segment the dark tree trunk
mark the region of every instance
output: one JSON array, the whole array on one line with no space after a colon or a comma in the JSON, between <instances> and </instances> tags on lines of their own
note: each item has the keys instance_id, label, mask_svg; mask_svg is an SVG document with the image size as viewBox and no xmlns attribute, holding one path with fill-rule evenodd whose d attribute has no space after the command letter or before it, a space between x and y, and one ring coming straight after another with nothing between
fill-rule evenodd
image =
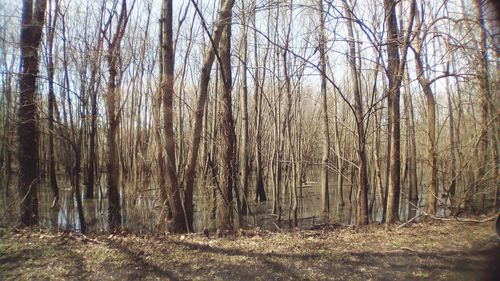
<instances>
[{"instance_id":1,"label":"dark tree trunk","mask_svg":"<svg viewBox=\"0 0 500 281\"><path fill-rule=\"evenodd\" d=\"M386 223L394 223L399 217L400 180L401 176L400 141L400 89L402 80L402 76L405 65L408 46L415 13L415 1L411 2L410 13L408 19L408 24L403 43L398 42L400 37L398 33L397 19L395 9L396 1L392 0L384 0L384 6L386 15L388 68L387 73L389 84L389 109L390 142L389 169L387 195ZM401 47L401 59L399 49Z\"/></svg>"},{"instance_id":2,"label":"dark tree trunk","mask_svg":"<svg viewBox=\"0 0 500 281\"><path fill-rule=\"evenodd\" d=\"M23 0L23 4L20 41L21 49L21 65L22 67L19 85L20 93L19 101L17 133L19 140L18 154L19 164L19 177L18 182L21 201L21 208L20 223L27 225L35 225L38 221L38 202L37 193L38 181L37 177L38 157L38 130L36 117L37 113L36 106L36 79L39 71L38 67L39 59L39 50L46 7L46 0L36 0L33 8L33 0Z\"/></svg>"},{"instance_id":3,"label":"dark tree trunk","mask_svg":"<svg viewBox=\"0 0 500 281\"><path fill-rule=\"evenodd\" d=\"M87 175L86 184L86 189L85 198L90 199L94 198L95 175L95 171L97 166L97 145L96 140L97 136L97 115L98 111L97 106L97 91L95 90L90 93L91 95L91 113L90 117L91 121L89 138L88 153L89 154L88 159L86 175Z\"/></svg>"},{"instance_id":4,"label":"dark tree trunk","mask_svg":"<svg viewBox=\"0 0 500 281\"><path fill-rule=\"evenodd\" d=\"M48 142L49 172L50 186L53 193L54 199L52 205L53 207L59 199L59 190L57 182L56 175L54 151L54 118L55 98L54 89L54 75L55 69L53 59L53 44L55 32L55 28L57 21L59 9L58 0L55 0L55 10L53 15L49 12L49 18L48 23L49 25L47 37L48 59L48 89L49 87L48 96Z\"/></svg>"},{"instance_id":5,"label":"dark tree trunk","mask_svg":"<svg viewBox=\"0 0 500 281\"><path fill-rule=\"evenodd\" d=\"M233 230L233 190L235 187L235 157L236 153L235 140L236 139L234 121L232 114L232 80L230 54L231 46L230 42L231 38L231 21L232 17L230 13L228 16L222 19L224 28L219 46L221 81L219 90L222 94L222 98L220 114L220 119L221 133L220 137L221 143L220 155L221 167L219 170L219 184L221 196L217 208L217 228L223 230Z\"/></svg>"},{"instance_id":6,"label":"dark tree trunk","mask_svg":"<svg viewBox=\"0 0 500 281\"><path fill-rule=\"evenodd\" d=\"M107 157L106 161L107 171L108 203L108 222L110 230L116 230L121 227L121 220L122 222L119 189L119 181L120 165L118 147L118 130L121 118L120 99L119 95L121 76L119 72L121 52L121 42L124 35L128 20L128 16L126 0L122 0L121 9L116 27L116 31L109 40L107 59L108 63L109 73L106 96L105 98L108 123L107 134Z\"/></svg>"},{"instance_id":7,"label":"dark tree trunk","mask_svg":"<svg viewBox=\"0 0 500 281\"><path fill-rule=\"evenodd\" d=\"M241 1L242 9L241 7L242 25L241 32L242 32L240 56L242 56L241 69L242 90L241 103L242 119L241 136L240 159L240 173L241 199L240 197L241 205L241 214L247 214L248 205L247 201L248 193L248 187L249 165L248 155L250 154L248 141L249 135L248 124L249 126L248 107L248 94L247 71L248 55L247 22L245 14L245 1Z\"/></svg>"},{"instance_id":8,"label":"dark tree trunk","mask_svg":"<svg viewBox=\"0 0 500 281\"><path fill-rule=\"evenodd\" d=\"M160 176L166 176L165 183L162 189L162 200L168 200L171 213L171 217L168 223L168 230L174 233L182 233L187 231L185 217L181 199L178 179L176 169L175 144L173 128L173 98L174 76L174 55L173 46L172 15L172 0L165 0L163 3L162 36L163 40L162 45L162 70L161 85L163 108L163 124L165 136L165 152L164 159L159 159L164 162L164 169L166 173Z\"/></svg>"}]
</instances>

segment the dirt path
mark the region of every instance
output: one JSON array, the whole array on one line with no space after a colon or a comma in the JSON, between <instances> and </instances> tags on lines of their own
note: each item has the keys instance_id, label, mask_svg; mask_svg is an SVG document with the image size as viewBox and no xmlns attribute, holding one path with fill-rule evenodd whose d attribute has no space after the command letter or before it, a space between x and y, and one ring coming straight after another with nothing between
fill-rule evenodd
<instances>
[{"instance_id":1,"label":"dirt path","mask_svg":"<svg viewBox=\"0 0 500 281\"><path fill-rule=\"evenodd\" d=\"M229 237L208 239L200 235L149 237L139 237L134 235L102 236L96 235L86 238L77 235L28 231L9 231L3 234L0 243L0 280L48 279L55 280L259 280L483 280L496 280L500 275L500 244L494 233L493 222L477 224L453 222L433 222L414 225L396 230L386 231L380 226L372 226L362 229L347 228L332 230L304 231L289 233L276 233L245 231Z\"/></svg>"}]
</instances>

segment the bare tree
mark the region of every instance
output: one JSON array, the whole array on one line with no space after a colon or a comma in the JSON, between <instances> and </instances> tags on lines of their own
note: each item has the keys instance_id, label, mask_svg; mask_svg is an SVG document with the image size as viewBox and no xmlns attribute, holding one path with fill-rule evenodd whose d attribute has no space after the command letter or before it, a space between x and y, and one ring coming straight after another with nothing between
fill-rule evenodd
<instances>
[{"instance_id":1,"label":"bare tree","mask_svg":"<svg viewBox=\"0 0 500 281\"><path fill-rule=\"evenodd\" d=\"M390 0L384 0L384 7L386 15L387 48L388 62L387 76L389 84L388 102L389 106L390 145L389 178L387 204L386 223L392 223L398 218L400 189L401 168L400 149L400 110L399 106L400 100L400 89L409 41L411 31L415 12L415 0L411 2L410 12L408 18L408 24L404 40L400 46L398 31L396 13L395 11L396 1ZM400 58L399 48L403 50Z\"/></svg>"},{"instance_id":2,"label":"bare tree","mask_svg":"<svg viewBox=\"0 0 500 281\"><path fill-rule=\"evenodd\" d=\"M18 154L19 166L19 177L18 182L21 199L21 210L20 223L27 225L35 225L38 221L38 200L37 196L38 182L38 135L36 98L36 81L39 71L39 48L41 40L46 8L47 4L45 0L36 0L34 4L32 0L23 0L23 5L21 25L21 63L22 67L19 85L20 93L18 115L18 121L17 132L19 140Z\"/></svg>"},{"instance_id":3,"label":"bare tree","mask_svg":"<svg viewBox=\"0 0 500 281\"><path fill-rule=\"evenodd\" d=\"M106 34L109 30L111 33L112 23L115 14L112 11L103 31L103 35L108 44L107 49L107 58L109 74L105 99L108 125L107 134L107 155L106 159L108 196L109 200L108 207L108 216L109 228L113 230L119 228L122 220L121 213L119 189L119 161L117 135L120 122L121 111L120 96L121 77L120 76L121 44L127 25L130 13L128 10L126 0L122 0L118 19L115 25L115 31L110 35ZM114 1L114 9L118 5L118 1ZM134 8L135 0L131 7Z\"/></svg>"},{"instance_id":4,"label":"bare tree","mask_svg":"<svg viewBox=\"0 0 500 281\"><path fill-rule=\"evenodd\" d=\"M320 29L319 44L318 48L320 53L321 85L321 103L322 115L323 137L323 143L322 147L323 153L322 155L321 180L322 208L323 212L329 212L330 208L329 199L329 190L328 169L330 157L330 137L328 115L327 90L326 67L327 61L326 50L326 46L327 41L325 33L325 20L323 4L323 0L319 0L319 5Z\"/></svg>"},{"instance_id":5,"label":"bare tree","mask_svg":"<svg viewBox=\"0 0 500 281\"><path fill-rule=\"evenodd\" d=\"M173 105L174 83L174 59L172 21L172 0L163 0L162 36L163 40L162 45L162 62L161 89L163 105L163 123L165 138L165 152L164 159L159 158L160 166L164 166L166 179L165 184L161 190L162 198L165 202L168 200L171 213L171 221L169 221L169 231L176 233L186 232L187 228L185 222L185 216L180 194L179 184L176 171L175 144L173 125ZM159 150L164 150L161 146Z\"/></svg>"},{"instance_id":6,"label":"bare tree","mask_svg":"<svg viewBox=\"0 0 500 281\"><path fill-rule=\"evenodd\" d=\"M203 120L203 115L208 92L208 86L212 67L219 44L221 40L223 31L225 28L224 19L231 18L232 8L234 4L234 0L224 0L221 4L216 26L214 31L209 35L210 39L210 44L205 52L203 63L202 65L198 87L198 99L196 105L196 109L194 116L193 126L191 140L191 145L184 175L183 181L185 189L184 204L187 219L188 229L192 231L194 206L193 198L194 184L196 173L196 169L198 158L198 152L200 143ZM192 0L197 12L201 18L201 13L196 3ZM208 29L205 24L203 17L202 19L205 30L208 34Z\"/></svg>"},{"instance_id":7,"label":"bare tree","mask_svg":"<svg viewBox=\"0 0 500 281\"><path fill-rule=\"evenodd\" d=\"M368 184L368 178L367 167L368 163L365 144L366 139L365 132L365 116L364 114L362 96L359 87L360 84L356 62L356 46L354 40L354 34L352 22L353 18L351 11L346 0L344 0L343 3L344 9L347 19L347 23L349 39L349 62L352 80L352 88L355 104L355 120L358 137L357 144L357 151L359 158L359 174L357 216L356 223L359 225L365 225L369 223L368 204L367 194L369 189Z\"/></svg>"}]
</instances>

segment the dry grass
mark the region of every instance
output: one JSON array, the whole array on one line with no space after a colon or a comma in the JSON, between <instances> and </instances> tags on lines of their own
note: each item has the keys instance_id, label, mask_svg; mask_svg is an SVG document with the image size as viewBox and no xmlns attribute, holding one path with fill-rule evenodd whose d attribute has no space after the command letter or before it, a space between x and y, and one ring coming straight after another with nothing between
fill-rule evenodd
<instances>
[{"instance_id":1,"label":"dry grass","mask_svg":"<svg viewBox=\"0 0 500 281\"><path fill-rule=\"evenodd\" d=\"M68 279L117 280L157 279L184 280L377 280L384 279L401 280L405 279L416 280L484 280L494 276L498 264L499 244L495 236L492 222L478 224L473 223L431 221L397 229L387 230L382 226L374 225L359 229L351 228L323 229L312 231L299 231L284 233L273 233L257 230L243 231L221 238L207 238L201 234L156 236L138 236L131 234L82 236L69 233L53 233L40 230L11 230L4 233L0 243L0 279L11 280L42 279L64 280Z\"/></svg>"}]
</instances>

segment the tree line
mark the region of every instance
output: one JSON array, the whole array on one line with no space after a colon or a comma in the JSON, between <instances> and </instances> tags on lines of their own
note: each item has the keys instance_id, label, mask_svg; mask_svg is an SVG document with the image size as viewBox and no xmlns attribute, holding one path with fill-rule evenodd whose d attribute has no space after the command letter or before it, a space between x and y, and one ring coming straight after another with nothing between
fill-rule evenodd
<instances>
[{"instance_id":1,"label":"tree line","mask_svg":"<svg viewBox=\"0 0 500 281\"><path fill-rule=\"evenodd\" d=\"M83 204L101 191L95 188L105 178L109 230L122 228L122 200L135 200L145 186L157 186L161 218L167 230L175 233L194 232L195 193L202 190L210 205L210 214L215 218L217 229L230 231L248 214L253 214L252 203L272 200L272 214L288 218L291 226L298 226L300 193L312 171L319 171L320 208L325 215L348 206L353 209L357 226L379 221L389 224L418 217L457 215L463 212L482 212L499 207L500 169L499 66L499 26L495 1L477 0L421 1L299 0L265 1L253 0L189 1L119 0L103 1L23 0L20 12L1 16L1 95L0 165L5 196L18 198L21 225L38 224L38 189L47 182L57 205L61 182L68 182L74 193L82 233L86 231Z\"/></svg>"}]
</instances>

